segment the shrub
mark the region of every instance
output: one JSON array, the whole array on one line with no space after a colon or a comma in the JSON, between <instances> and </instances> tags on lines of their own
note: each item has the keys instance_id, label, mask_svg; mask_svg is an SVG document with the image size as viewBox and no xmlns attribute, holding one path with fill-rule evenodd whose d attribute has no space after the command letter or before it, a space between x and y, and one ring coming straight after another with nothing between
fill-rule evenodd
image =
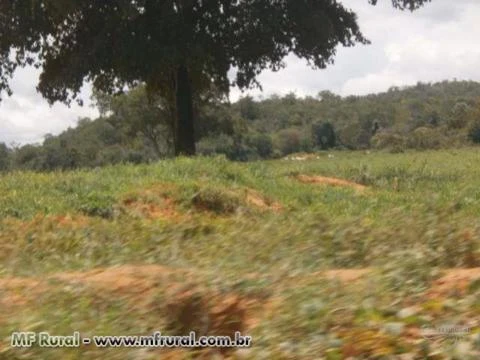
<instances>
[{"instance_id":1,"label":"shrub","mask_svg":"<svg viewBox=\"0 0 480 360\"><path fill-rule=\"evenodd\" d=\"M407 144L409 148L420 149L438 149L444 144L445 138L440 132L439 130L425 127L419 127L413 131L411 135L407 138Z\"/></svg>"},{"instance_id":2,"label":"shrub","mask_svg":"<svg viewBox=\"0 0 480 360\"><path fill-rule=\"evenodd\" d=\"M471 141L475 143L480 143L480 121L475 121L470 127L468 131L468 136Z\"/></svg>"},{"instance_id":3,"label":"shrub","mask_svg":"<svg viewBox=\"0 0 480 360\"><path fill-rule=\"evenodd\" d=\"M104 148L98 152L96 159L96 166L103 166L109 164L117 164L126 161L126 151L122 146L118 145L114 145Z\"/></svg>"},{"instance_id":4,"label":"shrub","mask_svg":"<svg viewBox=\"0 0 480 360\"><path fill-rule=\"evenodd\" d=\"M468 113L470 112L470 108L467 103L462 102L460 102L455 104L451 112L451 114L448 120L447 119L447 124L450 129L459 129L463 128L467 125L468 119Z\"/></svg>"},{"instance_id":5,"label":"shrub","mask_svg":"<svg viewBox=\"0 0 480 360\"><path fill-rule=\"evenodd\" d=\"M262 158L267 158L271 156L273 151L273 144L272 140L270 136L266 134L256 134L247 138L247 144L254 148L257 154Z\"/></svg>"},{"instance_id":6,"label":"shrub","mask_svg":"<svg viewBox=\"0 0 480 360\"><path fill-rule=\"evenodd\" d=\"M78 209L82 213L88 216L96 216L104 218L111 218L113 215L113 207L114 199L111 197L106 195L102 195L98 193L90 193L83 199L81 204Z\"/></svg>"},{"instance_id":7,"label":"shrub","mask_svg":"<svg viewBox=\"0 0 480 360\"><path fill-rule=\"evenodd\" d=\"M214 212L218 214L229 214L235 212L239 208L240 204L240 199L237 195L226 190L222 190L217 188L210 187L201 190L194 195L192 199L192 204L196 207L200 209Z\"/></svg>"},{"instance_id":8,"label":"shrub","mask_svg":"<svg viewBox=\"0 0 480 360\"><path fill-rule=\"evenodd\" d=\"M405 137L399 134L392 132L387 132L383 131L378 133L371 139L372 146L376 149L386 149L392 152L403 152L407 146Z\"/></svg>"},{"instance_id":9,"label":"shrub","mask_svg":"<svg viewBox=\"0 0 480 360\"><path fill-rule=\"evenodd\" d=\"M294 128L288 128L278 132L276 138L276 146L280 151L284 155L301 151L301 135L299 130Z\"/></svg>"},{"instance_id":10,"label":"shrub","mask_svg":"<svg viewBox=\"0 0 480 360\"><path fill-rule=\"evenodd\" d=\"M220 134L216 136L211 136L202 138L197 144L197 152L201 155L212 155L223 154L228 157L234 150L234 142L233 138L224 134Z\"/></svg>"},{"instance_id":11,"label":"shrub","mask_svg":"<svg viewBox=\"0 0 480 360\"><path fill-rule=\"evenodd\" d=\"M0 143L0 171L4 171L9 169L10 165L10 152L6 145L4 143Z\"/></svg>"},{"instance_id":12,"label":"shrub","mask_svg":"<svg viewBox=\"0 0 480 360\"><path fill-rule=\"evenodd\" d=\"M331 123L327 122L325 123L318 123L312 125L312 132L313 142L314 146L319 146L323 151L330 148L335 147L336 143L336 135L333 127Z\"/></svg>"}]
</instances>

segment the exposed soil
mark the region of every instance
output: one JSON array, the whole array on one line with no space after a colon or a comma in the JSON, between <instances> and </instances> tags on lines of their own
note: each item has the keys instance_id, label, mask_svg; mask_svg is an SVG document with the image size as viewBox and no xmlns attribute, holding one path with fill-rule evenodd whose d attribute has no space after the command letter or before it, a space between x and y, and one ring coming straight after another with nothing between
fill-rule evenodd
<instances>
[{"instance_id":1,"label":"exposed soil","mask_svg":"<svg viewBox=\"0 0 480 360\"><path fill-rule=\"evenodd\" d=\"M357 191L362 192L368 188L364 185L362 185L357 183L342 179L328 177L320 176L312 176L300 174L296 176L297 180L303 183L310 184L317 184L334 186L343 187L353 188Z\"/></svg>"},{"instance_id":2,"label":"exposed soil","mask_svg":"<svg viewBox=\"0 0 480 360\"><path fill-rule=\"evenodd\" d=\"M270 201L261 194L254 190L250 189L248 189L246 195L246 201L247 203L256 207L263 210L271 210L276 212L279 211L283 210L283 206L279 202L271 201Z\"/></svg>"},{"instance_id":3,"label":"exposed soil","mask_svg":"<svg viewBox=\"0 0 480 360\"><path fill-rule=\"evenodd\" d=\"M283 205L278 202L272 200L255 190L250 188L241 188L237 189L224 189L216 191L212 193L206 192L198 192L192 200L192 205L196 210L217 215L230 215L235 213L239 210L247 208L257 210L278 212L283 210Z\"/></svg>"},{"instance_id":4,"label":"exposed soil","mask_svg":"<svg viewBox=\"0 0 480 360\"><path fill-rule=\"evenodd\" d=\"M182 213L177 210L177 205L168 192L175 191L174 187L168 184L164 186L160 185L127 195L120 205L121 209L129 214L149 219L162 219L176 221L189 217L187 213ZM247 205L260 210L273 211L275 212L283 210L283 206L278 202L272 201L257 191L252 189L243 189L241 190L225 190L226 198L218 197L204 199L200 195L193 199L194 209L205 212L215 212L225 214L233 213L239 205ZM241 204L235 204L235 201L227 201L230 199L237 199Z\"/></svg>"},{"instance_id":5,"label":"exposed soil","mask_svg":"<svg viewBox=\"0 0 480 360\"><path fill-rule=\"evenodd\" d=\"M227 335L233 337L237 331L245 333L256 322L248 321L258 316L258 304L250 300L233 293L221 293L209 291L201 286L192 271L155 265L126 265L117 267L95 269L83 272L66 272L53 274L42 278L26 278L12 277L0 278L0 305L3 311L0 317L0 324L8 321L8 314L14 311L19 311L22 306L35 306L39 296L55 289L67 285L74 285L76 289L83 287L101 295L125 300L133 309L145 309L148 313L161 315L170 330L179 335L184 335L194 330L198 335ZM185 358L186 350L176 350L172 351L161 351L162 358L179 359ZM201 350L202 358L208 359L213 350ZM227 348L214 350L220 355L228 353L234 349ZM160 291L162 298L161 304L156 296Z\"/></svg>"},{"instance_id":6,"label":"exposed soil","mask_svg":"<svg viewBox=\"0 0 480 360\"><path fill-rule=\"evenodd\" d=\"M53 217L56 222L61 226L70 227L83 227L87 225L90 219L88 217L81 215L66 215L64 216L55 216Z\"/></svg>"},{"instance_id":7,"label":"exposed soil","mask_svg":"<svg viewBox=\"0 0 480 360\"><path fill-rule=\"evenodd\" d=\"M480 281L480 268L471 268L469 269L450 269L445 271L442 277L436 280L428 293L428 298L441 298L455 296L464 296L468 290L469 286L475 281Z\"/></svg>"},{"instance_id":8,"label":"exposed soil","mask_svg":"<svg viewBox=\"0 0 480 360\"><path fill-rule=\"evenodd\" d=\"M42 226L41 224L52 224L50 225L66 228L80 228L86 226L92 218L79 214L55 215L38 214L29 220L24 220L16 218L6 218L2 219L2 222L6 223L12 228L16 228L21 231L35 230Z\"/></svg>"},{"instance_id":9,"label":"exposed soil","mask_svg":"<svg viewBox=\"0 0 480 360\"><path fill-rule=\"evenodd\" d=\"M184 216L183 214L179 213L176 209L175 202L170 198L166 197L162 199L161 204L151 203L147 203L140 200L125 200L122 205L126 208L129 213L150 219L157 219L174 220L172 221L178 220Z\"/></svg>"},{"instance_id":10,"label":"exposed soil","mask_svg":"<svg viewBox=\"0 0 480 360\"><path fill-rule=\"evenodd\" d=\"M199 282L195 272L187 269L173 268L157 265L125 265L116 267L102 268L86 271L56 273L45 277L6 277L0 278L0 303L5 305L9 303L22 304L31 296L42 292L55 285L55 280L89 286L105 291L109 291L132 298L137 303L146 297L151 290L160 287L168 292L181 294L185 295L184 289L186 284ZM428 293L429 295L442 297L459 294L464 295L470 285L475 281L480 280L480 268L473 268L469 269L453 269L445 270L443 275L433 283ZM329 279L335 279L345 282L354 282L364 279L373 269L365 268L363 269L335 269L311 274L316 277L320 276ZM234 297L226 296L224 305L228 308L233 301ZM222 313L218 308L214 308L214 313ZM246 298L245 305L250 301Z\"/></svg>"},{"instance_id":11,"label":"exposed soil","mask_svg":"<svg viewBox=\"0 0 480 360\"><path fill-rule=\"evenodd\" d=\"M67 284L88 288L123 299L133 306L147 308L154 306L158 306L155 295L160 291L165 297L164 309L167 320L182 334L194 330L199 333L229 335L234 336L235 331L245 331L249 301L235 294L223 294L210 292L202 287L191 271L171 268L155 265L126 265L117 267L96 269L83 272L68 272L53 274L47 277L39 278L24 278L14 277L0 278L0 303L3 309L8 309L12 310L28 303L33 304L38 296L59 286Z\"/></svg>"},{"instance_id":12,"label":"exposed soil","mask_svg":"<svg viewBox=\"0 0 480 360\"><path fill-rule=\"evenodd\" d=\"M274 308L273 304L279 301L266 300L264 304L259 304L257 299L242 298L235 294L209 294L205 298L205 291L199 284L198 278L192 270L173 268L157 265L124 265L119 267L102 268L86 271L56 273L42 278L34 277L8 277L0 278L0 304L5 307L12 308L35 300L37 295L44 293L58 285L73 284L77 286L85 286L99 291L112 293L129 301L136 306L149 306L155 293L160 289L166 296L171 297L172 302L167 305L170 313L189 313L204 312L204 307L209 307L212 320L210 326L213 330L227 330L231 332L230 325L239 328L247 325L254 326L258 321L258 308L264 306ZM338 279L343 282L350 282L358 280L369 272L369 269L336 269L317 274L332 279ZM191 328L191 322L195 320L190 316L178 320L187 328ZM185 307L189 311L183 311L181 307ZM232 322L232 317L238 320ZM251 316L247 317L248 312Z\"/></svg>"},{"instance_id":13,"label":"exposed soil","mask_svg":"<svg viewBox=\"0 0 480 360\"><path fill-rule=\"evenodd\" d=\"M177 209L175 202L169 194L176 189L175 185L169 184L158 184L142 190L131 193L126 195L120 206L120 209L132 215L153 220L156 219L162 219L175 221L184 217L186 215L180 213Z\"/></svg>"},{"instance_id":14,"label":"exposed soil","mask_svg":"<svg viewBox=\"0 0 480 360\"><path fill-rule=\"evenodd\" d=\"M200 334L233 335L237 331L247 333L265 319L274 316L282 302L282 298L272 297L263 299L249 298L230 292L216 292L203 286L198 273L194 270L153 265L124 265L116 267L102 268L85 271L57 273L41 277L8 277L0 278L0 306L3 310L0 315L0 324L8 321L8 314L18 310L23 306L34 306L40 295L66 285L75 285L75 288L84 287L107 296L124 299L134 309L154 309L158 312L158 292L162 294L161 306L163 317L179 335L194 331ZM443 276L434 282L428 293L429 298L443 299L455 293L464 294L472 282L480 279L480 267L470 269L454 269L446 270ZM378 339L383 345L388 346L388 339L380 334L365 334L346 331L343 335L350 347L343 347L344 355L353 356L359 353L372 353L385 346L371 346L369 338ZM364 280L373 269L334 269L308 275L306 277L317 276L352 284ZM162 358L171 359L184 358L185 350L162 351ZM407 327L404 332L406 341L420 338L419 331L416 327ZM216 349L219 358L223 358L229 350ZM201 352L204 358L211 358L215 355L210 351ZM299 286L300 282L287 282L286 286ZM362 341L352 340L366 338Z\"/></svg>"},{"instance_id":15,"label":"exposed soil","mask_svg":"<svg viewBox=\"0 0 480 360\"><path fill-rule=\"evenodd\" d=\"M350 282L358 280L364 277L371 272L371 269L338 269L334 270L329 270L324 272L322 275L329 279L335 279L339 280L343 282Z\"/></svg>"}]
</instances>

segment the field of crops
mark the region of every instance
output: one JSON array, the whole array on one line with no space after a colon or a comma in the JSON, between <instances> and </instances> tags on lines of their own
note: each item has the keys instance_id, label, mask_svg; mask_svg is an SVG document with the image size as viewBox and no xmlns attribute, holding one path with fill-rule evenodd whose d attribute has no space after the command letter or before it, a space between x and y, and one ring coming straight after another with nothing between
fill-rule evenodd
<instances>
[{"instance_id":1,"label":"field of crops","mask_svg":"<svg viewBox=\"0 0 480 360\"><path fill-rule=\"evenodd\" d=\"M228 162L225 158L181 158L148 165L126 165L70 172L43 173L15 172L0 176L0 359L226 359L357 359L384 358L479 359L480 353L480 149L467 149L394 154L369 152L337 152L294 156L289 159L243 163ZM83 335L145 335L157 331L180 336L196 330L197 334L232 335L236 330L253 337L251 349L186 349L98 348L86 345L75 349L11 348L9 335L14 331L44 331L65 336L77 330ZM451 324L468 330L467 335L426 337L424 329L434 329Z\"/></svg>"}]
</instances>

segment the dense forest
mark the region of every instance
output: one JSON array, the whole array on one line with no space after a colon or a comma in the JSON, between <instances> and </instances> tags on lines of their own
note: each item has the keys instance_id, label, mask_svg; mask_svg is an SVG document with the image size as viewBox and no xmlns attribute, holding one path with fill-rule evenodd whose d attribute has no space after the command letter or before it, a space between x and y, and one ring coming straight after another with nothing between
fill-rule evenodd
<instances>
[{"instance_id":1,"label":"dense forest","mask_svg":"<svg viewBox=\"0 0 480 360\"><path fill-rule=\"evenodd\" d=\"M247 96L231 104L213 90L195 99L196 121L195 131L198 153L202 155L225 154L229 159L241 161L281 157L295 152L308 152L332 149L381 149L386 151L399 152L409 149L427 149L465 146L474 143L480 143L480 83L469 81L446 81L433 84L420 83L411 87L392 87L387 92L375 95L342 97L328 91L322 91L315 97L301 98L292 93L284 96L273 96L259 101ZM95 91L93 99L101 114L97 119L80 119L76 128L70 128L57 136L47 134L42 144L31 144L20 146L9 146L0 143L0 170L16 169L47 170L92 167L125 162L137 163L154 161L163 158L173 156L173 110L164 99L147 97L145 88L141 86L121 95L111 96Z\"/></svg>"}]
</instances>

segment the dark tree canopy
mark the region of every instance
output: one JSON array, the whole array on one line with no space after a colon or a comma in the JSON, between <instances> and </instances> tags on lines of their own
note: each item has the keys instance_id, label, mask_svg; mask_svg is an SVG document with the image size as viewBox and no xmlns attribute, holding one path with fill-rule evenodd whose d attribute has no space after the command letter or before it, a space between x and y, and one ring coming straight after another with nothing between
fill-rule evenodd
<instances>
[{"instance_id":1,"label":"dark tree canopy","mask_svg":"<svg viewBox=\"0 0 480 360\"><path fill-rule=\"evenodd\" d=\"M323 150L335 147L336 143L336 138L335 131L333 125L329 122L322 123L317 123L312 125L312 134L314 142L314 145L318 145Z\"/></svg>"},{"instance_id":2,"label":"dark tree canopy","mask_svg":"<svg viewBox=\"0 0 480 360\"><path fill-rule=\"evenodd\" d=\"M191 154L195 153L192 101L193 94L214 85L227 94L230 84L245 88L256 84L256 76L266 68L276 70L282 67L285 56L292 53L308 61L312 67L321 68L332 62L338 45L348 46L368 42L359 29L355 13L335 0L78 0L1 0L0 5L0 91L11 92L8 83L15 67L34 64L42 69L38 89L51 103L59 101L68 103L77 96L85 80L90 81L100 90L109 93L119 92L126 86L144 82L150 92L157 92L176 105L177 116L175 134L177 153ZM391 0L396 8L414 10L430 0ZM233 69L237 73L230 83L228 72ZM369 0L373 5L377 0Z\"/></svg>"}]
</instances>

